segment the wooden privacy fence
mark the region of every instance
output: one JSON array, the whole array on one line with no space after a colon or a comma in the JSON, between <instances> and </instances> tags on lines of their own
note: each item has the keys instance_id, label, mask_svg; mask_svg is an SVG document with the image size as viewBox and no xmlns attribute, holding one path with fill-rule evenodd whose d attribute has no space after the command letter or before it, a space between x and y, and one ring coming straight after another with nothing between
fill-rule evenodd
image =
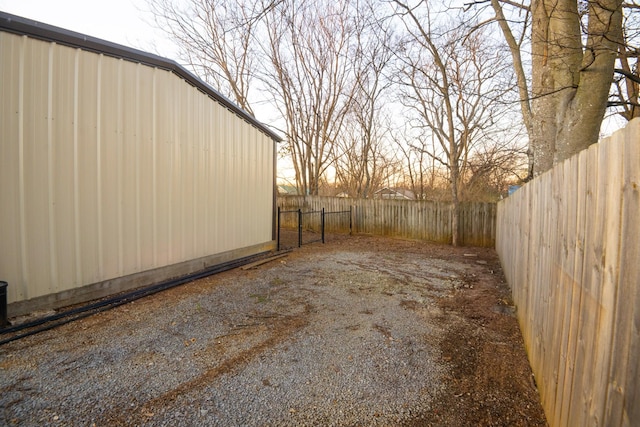
<instances>
[{"instance_id":1,"label":"wooden privacy fence","mask_svg":"<svg viewBox=\"0 0 640 427\"><path fill-rule=\"evenodd\" d=\"M526 185L498 205L497 249L508 281L511 286L521 328L532 368L537 380L543 406L551 426L604 426L613 427L637 425L640 421L640 120L636 119L615 134L564 162Z\"/></svg>"},{"instance_id":2,"label":"wooden privacy fence","mask_svg":"<svg viewBox=\"0 0 640 427\"><path fill-rule=\"evenodd\" d=\"M319 211L323 208L329 212L347 211L352 210L352 225L354 233L381 235L447 243L451 243L452 204L441 202L375 199L358 199L316 196L284 196L278 198L278 205L283 210ZM493 247L495 242L496 203L462 203L459 225L459 236L461 245ZM334 217L326 216L326 231L349 232L349 222L342 215ZM283 226L294 228L296 224L283 222ZM284 221L293 221L293 216L289 219L283 218Z\"/></svg>"}]
</instances>

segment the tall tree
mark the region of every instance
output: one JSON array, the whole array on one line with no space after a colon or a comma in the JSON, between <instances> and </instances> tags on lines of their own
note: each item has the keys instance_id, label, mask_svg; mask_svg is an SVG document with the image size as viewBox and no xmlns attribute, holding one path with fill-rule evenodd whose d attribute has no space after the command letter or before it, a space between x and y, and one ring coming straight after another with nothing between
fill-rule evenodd
<instances>
[{"instance_id":1,"label":"tall tree","mask_svg":"<svg viewBox=\"0 0 640 427\"><path fill-rule=\"evenodd\" d=\"M616 62L615 75L608 106L616 113L627 121L640 117L640 12L640 2L636 1L623 4L623 42L619 47L618 58Z\"/></svg>"},{"instance_id":2,"label":"tall tree","mask_svg":"<svg viewBox=\"0 0 640 427\"><path fill-rule=\"evenodd\" d=\"M433 144L428 142L428 136L423 133L417 137L410 137L405 125L405 129L399 129L394 132L393 139L395 145L403 160L403 180L405 184L414 193L416 200L432 200L435 192L438 170L440 163L435 161L439 156L434 156Z\"/></svg>"},{"instance_id":3,"label":"tall tree","mask_svg":"<svg viewBox=\"0 0 640 427\"><path fill-rule=\"evenodd\" d=\"M266 29L266 41L264 52L271 66L263 75L262 82L285 120L287 140L295 169L296 179L300 190L305 194L317 195L321 178L332 163L336 142L343 128L343 124L352 99L354 83L353 63L350 58L354 51L355 29L350 2L300 0L282 2L265 15Z\"/></svg>"},{"instance_id":4,"label":"tall tree","mask_svg":"<svg viewBox=\"0 0 640 427\"><path fill-rule=\"evenodd\" d=\"M354 6L355 46L351 59L353 63L354 83L349 110L345 119L345 130L339 138L339 149L335 153L334 167L340 183L351 196L367 198L380 186L392 168L393 157L389 151L388 135L390 119L383 109L386 94L392 83L384 74L393 55L390 45L394 36L388 20L375 16L375 1L360 1Z\"/></svg>"},{"instance_id":5,"label":"tall tree","mask_svg":"<svg viewBox=\"0 0 640 427\"><path fill-rule=\"evenodd\" d=\"M427 0L410 5L401 0L393 0L398 14L405 26L408 37L399 58L403 66L398 75L402 89L402 102L416 115L416 126L424 126L433 136L444 156L428 151L427 153L446 167L449 173L451 199L453 203L452 244L457 246L461 186L470 155L475 145L497 126L507 126L502 121L505 110L504 97L512 88L508 80L502 79L507 65L499 50L487 42L488 38L479 30L468 34L460 23L450 21L450 25L444 26L445 20L432 18Z\"/></svg>"},{"instance_id":6,"label":"tall tree","mask_svg":"<svg viewBox=\"0 0 640 427\"><path fill-rule=\"evenodd\" d=\"M477 148L468 161L468 167L465 174L465 184L463 190L463 200L468 201L494 201L507 192L509 185L520 183L526 179L527 171L526 142L518 134L514 135L517 140L509 140L508 135L502 134L499 141L492 141Z\"/></svg>"},{"instance_id":7,"label":"tall tree","mask_svg":"<svg viewBox=\"0 0 640 427\"><path fill-rule=\"evenodd\" d=\"M622 14L622 0L537 0L520 4L509 0L490 0L497 21L509 45L519 84L522 114L528 130L533 156L533 174L537 175L551 168L553 164L567 158L593 143L597 142L613 77L615 59L621 42ZM517 34L527 28L529 15L531 19L531 80L525 73L521 40ZM510 20L507 15L519 14L525 12L525 20Z\"/></svg>"},{"instance_id":8,"label":"tall tree","mask_svg":"<svg viewBox=\"0 0 640 427\"><path fill-rule=\"evenodd\" d=\"M381 188L384 184L398 169L398 162L386 138L372 137L363 133L361 125L349 115L346 119L345 127L338 141L334 163L337 187L343 192L354 198L371 198L374 192ZM377 132L381 128L377 126L373 129Z\"/></svg>"}]
</instances>

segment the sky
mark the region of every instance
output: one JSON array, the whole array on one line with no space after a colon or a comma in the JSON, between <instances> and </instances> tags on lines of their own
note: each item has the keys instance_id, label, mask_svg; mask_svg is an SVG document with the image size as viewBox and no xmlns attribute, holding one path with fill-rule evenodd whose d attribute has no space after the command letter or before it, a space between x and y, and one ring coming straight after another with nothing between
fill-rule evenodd
<instances>
[{"instance_id":1,"label":"sky","mask_svg":"<svg viewBox=\"0 0 640 427\"><path fill-rule=\"evenodd\" d=\"M175 60L175 48L164 36L162 32L151 25L152 16L148 11L146 0L0 0L0 10L9 13L84 34L104 39L108 41L151 52Z\"/></svg>"}]
</instances>

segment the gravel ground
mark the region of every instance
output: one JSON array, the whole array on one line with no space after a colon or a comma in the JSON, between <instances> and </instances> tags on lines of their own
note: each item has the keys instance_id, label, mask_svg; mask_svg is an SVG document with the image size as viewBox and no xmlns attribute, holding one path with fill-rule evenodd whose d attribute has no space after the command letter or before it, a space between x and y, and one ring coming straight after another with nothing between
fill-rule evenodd
<instances>
[{"instance_id":1,"label":"gravel ground","mask_svg":"<svg viewBox=\"0 0 640 427\"><path fill-rule=\"evenodd\" d=\"M22 425L273 426L508 425L545 425L515 319L493 250L473 248L462 249L382 238L330 236L326 245L314 244L252 270L233 270L173 289L0 347L0 425ZM504 364L498 364L486 355L504 355ZM487 306L479 318L474 305Z\"/></svg>"}]
</instances>

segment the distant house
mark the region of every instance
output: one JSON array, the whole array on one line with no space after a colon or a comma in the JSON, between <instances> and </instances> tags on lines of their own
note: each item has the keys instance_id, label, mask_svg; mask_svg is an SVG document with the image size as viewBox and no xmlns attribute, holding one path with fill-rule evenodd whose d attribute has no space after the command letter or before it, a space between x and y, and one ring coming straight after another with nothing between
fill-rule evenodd
<instances>
[{"instance_id":1,"label":"distant house","mask_svg":"<svg viewBox=\"0 0 640 427\"><path fill-rule=\"evenodd\" d=\"M415 200L415 196L413 192L409 190L397 188L396 189L385 187L381 189L374 192L374 198L379 199L402 200Z\"/></svg>"},{"instance_id":2,"label":"distant house","mask_svg":"<svg viewBox=\"0 0 640 427\"><path fill-rule=\"evenodd\" d=\"M278 195L284 196L291 195L299 195L298 190L296 186L283 184L277 186Z\"/></svg>"}]
</instances>

